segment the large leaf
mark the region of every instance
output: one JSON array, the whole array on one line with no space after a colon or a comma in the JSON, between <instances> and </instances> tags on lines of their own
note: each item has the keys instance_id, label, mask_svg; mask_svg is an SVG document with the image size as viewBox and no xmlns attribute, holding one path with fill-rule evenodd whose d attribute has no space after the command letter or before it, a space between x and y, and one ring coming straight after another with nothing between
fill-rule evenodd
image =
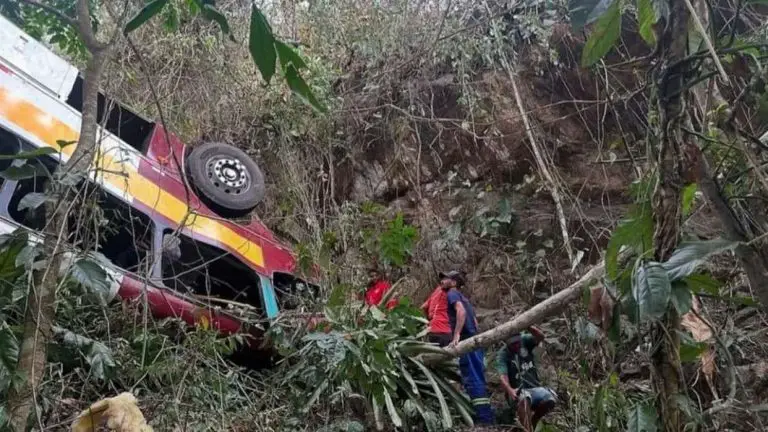
<instances>
[{"instance_id":1,"label":"large leaf","mask_svg":"<svg viewBox=\"0 0 768 432\"><path fill-rule=\"evenodd\" d=\"M648 404L643 403L639 403L629 410L627 420L627 432L656 432L658 429L656 421L658 416L654 407Z\"/></svg>"},{"instance_id":2,"label":"large leaf","mask_svg":"<svg viewBox=\"0 0 768 432\"><path fill-rule=\"evenodd\" d=\"M613 3L617 3L619 0L569 0L569 14L572 26L576 31L587 25L592 23L603 15Z\"/></svg>"},{"instance_id":3,"label":"large leaf","mask_svg":"<svg viewBox=\"0 0 768 432\"><path fill-rule=\"evenodd\" d=\"M594 64L608 53L620 37L621 29L621 1L615 0L597 22L582 51L581 64L584 68Z\"/></svg>"},{"instance_id":4,"label":"large leaf","mask_svg":"<svg viewBox=\"0 0 768 432\"><path fill-rule=\"evenodd\" d=\"M652 0L637 0L637 18L639 26L639 32L644 41L651 46L655 46L656 40L656 36L653 27L657 20L657 16L652 4Z\"/></svg>"},{"instance_id":5,"label":"large leaf","mask_svg":"<svg viewBox=\"0 0 768 432\"><path fill-rule=\"evenodd\" d=\"M25 159L35 159L39 157L54 154L58 152L58 151L52 147L42 147L26 152L12 154L0 154L0 160Z\"/></svg>"},{"instance_id":6,"label":"large leaf","mask_svg":"<svg viewBox=\"0 0 768 432\"><path fill-rule=\"evenodd\" d=\"M300 70L307 67L306 64L300 56L289 46L281 41L275 40L275 46L281 65L285 70L289 65L293 65L297 70Z\"/></svg>"},{"instance_id":7,"label":"large leaf","mask_svg":"<svg viewBox=\"0 0 768 432\"><path fill-rule=\"evenodd\" d=\"M249 50L252 58L259 69L264 80L269 83L275 72L277 56L275 46L275 40L270 26L266 19L260 10L254 5L251 9L250 23Z\"/></svg>"},{"instance_id":8,"label":"large leaf","mask_svg":"<svg viewBox=\"0 0 768 432\"><path fill-rule=\"evenodd\" d=\"M650 262L640 265L636 271L632 291L633 297L637 305L640 320L654 319L658 319L662 317L666 311L670 296L671 290L671 283L663 266L656 262Z\"/></svg>"},{"instance_id":9,"label":"large leaf","mask_svg":"<svg viewBox=\"0 0 768 432\"><path fill-rule=\"evenodd\" d=\"M78 351L86 360L91 367L91 374L97 379L105 379L114 368L116 366L111 349L99 341L95 340L62 327L54 326L53 330L61 339L65 345Z\"/></svg>"},{"instance_id":10,"label":"large leaf","mask_svg":"<svg viewBox=\"0 0 768 432\"><path fill-rule=\"evenodd\" d=\"M71 269L71 275L75 280L86 288L99 295L105 295L109 293L110 286L107 272L97 263L90 259L84 258L76 261Z\"/></svg>"},{"instance_id":11,"label":"large leaf","mask_svg":"<svg viewBox=\"0 0 768 432\"><path fill-rule=\"evenodd\" d=\"M720 294L720 290L722 283L713 278L711 275L703 274L692 274L692 275L685 277L684 280L692 292L697 293L705 293L713 296L717 296Z\"/></svg>"},{"instance_id":12,"label":"large leaf","mask_svg":"<svg viewBox=\"0 0 768 432\"><path fill-rule=\"evenodd\" d=\"M651 245L653 232L653 220L650 212L646 211L644 207L640 207L635 215L630 219L621 222L613 232L607 246L605 259L606 273L610 279L614 280L619 276L618 257L622 246L626 246L631 248L640 253Z\"/></svg>"},{"instance_id":13,"label":"large leaf","mask_svg":"<svg viewBox=\"0 0 768 432\"><path fill-rule=\"evenodd\" d=\"M691 290L685 282L681 281L672 281L671 296L671 300L678 313L682 315L690 311L692 307L692 295Z\"/></svg>"},{"instance_id":14,"label":"large leaf","mask_svg":"<svg viewBox=\"0 0 768 432\"><path fill-rule=\"evenodd\" d=\"M300 97L303 101L311 106L318 111L322 112L326 112L327 108L317 99L310 88L304 80L299 74L297 70L293 65L289 65L286 69L285 74L285 78L293 93Z\"/></svg>"},{"instance_id":15,"label":"large leaf","mask_svg":"<svg viewBox=\"0 0 768 432\"><path fill-rule=\"evenodd\" d=\"M0 177L1 177L7 180L21 180L48 175L48 171L41 165L24 164L20 166L10 166L0 173Z\"/></svg>"},{"instance_id":16,"label":"large leaf","mask_svg":"<svg viewBox=\"0 0 768 432\"><path fill-rule=\"evenodd\" d=\"M234 37L231 33L230 27L226 18L215 6L207 2L202 5L201 11L201 15L207 19L216 22L219 26L221 30L224 34L229 36L230 40L235 41Z\"/></svg>"},{"instance_id":17,"label":"large leaf","mask_svg":"<svg viewBox=\"0 0 768 432\"><path fill-rule=\"evenodd\" d=\"M146 4L126 25L124 29L124 33L127 34L135 30L155 16L165 7L169 0L155 0Z\"/></svg>"},{"instance_id":18,"label":"large leaf","mask_svg":"<svg viewBox=\"0 0 768 432\"><path fill-rule=\"evenodd\" d=\"M17 207L18 211L21 211L29 209L36 209L46 202L48 198L46 194L42 193L35 192L31 192L23 196L19 201Z\"/></svg>"},{"instance_id":19,"label":"large leaf","mask_svg":"<svg viewBox=\"0 0 768 432\"><path fill-rule=\"evenodd\" d=\"M414 364L422 371L428 380L438 398L441 410L443 424L446 429L452 428L452 420L443 392L441 391L437 381L434 376L427 367L420 362L414 359L411 359Z\"/></svg>"},{"instance_id":20,"label":"large leaf","mask_svg":"<svg viewBox=\"0 0 768 432\"><path fill-rule=\"evenodd\" d=\"M705 351L710 348L706 342L696 340L686 333L679 331L680 341L679 353L681 362L696 362Z\"/></svg>"},{"instance_id":21,"label":"large leaf","mask_svg":"<svg viewBox=\"0 0 768 432\"><path fill-rule=\"evenodd\" d=\"M393 425L397 428L401 428L403 424L402 420L394 404L391 396L388 390L385 387L383 393L386 407Z\"/></svg>"},{"instance_id":22,"label":"large leaf","mask_svg":"<svg viewBox=\"0 0 768 432\"><path fill-rule=\"evenodd\" d=\"M690 214L696 193L697 189L697 183L692 183L683 188L681 195L683 216L686 217Z\"/></svg>"},{"instance_id":23,"label":"large leaf","mask_svg":"<svg viewBox=\"0 0 768 432\"><path fill-rule=\"evenodd\" d=\"M18 341L8 325L4 322L0 322L0 369L4 368L9 372L15 369L19 348Z\"/></svg>"},{"instance_id":24,"label":"large leaf","mask_svg":"<svg viewBox=\"0 0 768 432\"><path fill-rule=\"evenodd\" d=\"M107 346L102 343L94 340L91 344L86 357L87 361L91 367L91 374L95 377L100 380L106 379L116 365L113 356L112 352Z\"/></svg>"},{"instance_id":25,"label":"large leaf","mask_svg":"<svg viewBox=\"0 0 768 432\"><path fill-rule=\"evenodd\" d=\"M662 265L666 270L671 281L679 280L694 273L698 267L706 261L709 257L733 249L739 243L722 239L713 240L682 243L667 261Z\"/></svg>"}]
</instances>

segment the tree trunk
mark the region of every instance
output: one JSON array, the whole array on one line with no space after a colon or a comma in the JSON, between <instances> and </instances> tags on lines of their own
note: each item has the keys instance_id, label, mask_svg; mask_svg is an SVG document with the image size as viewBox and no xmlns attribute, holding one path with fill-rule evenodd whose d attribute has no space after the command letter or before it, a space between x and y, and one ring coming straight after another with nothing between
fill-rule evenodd
<instances>
[{"instance_id":1,"label":"tree trunk","mask_svg":"<svg viewBox=\"0 0 768 432\"><path fill-rule=\"evenodd\" d=\"M45 372L47 353L47 345L51 337L55 316L55 298L61 264L62 245L68 237L67 222L71 199L74 195L68 186L64 186L59 179L68 174L82 173L85 180L95 152L97 133L97 100L100 80L107 58L107 50L93 50L84 77L83 106L80 133L77 146L68 162L59 167L48 187L48 194L54 198L46 204L46 225L43 250L49 264L42 270L34 271L33 283L29 293L25 317L23 337L16 371L26 378L18 388L10 388L8 402L9 422L14 431L20 432L25 430L30 414L37 403L36 391Z\"/></svg>"},{"instance_id":2,"label":"tree trunk","mask_svg":"<svg viewBox=\"0 0 768 432\"><path fill-rule=\"evenodd\" d=\"M679 243L682 218L681 197L686 160L681 150L685 144L682 132L686 113L684 106L687 98L686 79L689 62L681 61L686 57L689 15L684 1L668 0L670 14L658 43L659 62L655 75L657 104L659 115L659 133L657 161L658 178L655 186L653 198L655 260L662 263L669 258ZM684 391L679 354L679 338L677 332L680 327L680 318L674 307L669 306L666 314L660 322L654 324L652 330L654 341L651 354L652 372L652 383L657 396L657 405L663 431L677 432L682 430L683 419L682 413L674 398Z\"/></svg>"}]
</instances>

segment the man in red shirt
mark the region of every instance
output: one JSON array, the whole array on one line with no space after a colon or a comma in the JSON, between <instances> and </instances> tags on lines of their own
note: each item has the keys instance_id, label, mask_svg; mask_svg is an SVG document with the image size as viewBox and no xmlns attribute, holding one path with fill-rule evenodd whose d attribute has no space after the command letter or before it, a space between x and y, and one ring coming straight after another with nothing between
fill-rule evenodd
<instances>
[{"instance_id":1,"label":"man in red shirt","mask_svg":"<svg viewBox=\"0 0 768 432\"><path fill-rule=\"evenodd\" d=\"M421 308L425 313L429 321L428 338L429 342L438 344L441 348L449 345L452 339L451 328L448 316L447 301L447 294L439 284L430 295Z\"/></svg>"},{"instance_id":2,"label":"man in red shirt","mask_svg":"<svg viewBox=\"0 0 768 432\"><path fill-rule=\"evenodd\" d=\"M364 296L365 303L370 306L378 306L386 292L391 288L391 285L384 275L375 268L371 268L369 271L370 282ZM398 303L396 299L392 298L387 303L386 307L390 310L394 308Z\"/></svg>"}]
</instances>

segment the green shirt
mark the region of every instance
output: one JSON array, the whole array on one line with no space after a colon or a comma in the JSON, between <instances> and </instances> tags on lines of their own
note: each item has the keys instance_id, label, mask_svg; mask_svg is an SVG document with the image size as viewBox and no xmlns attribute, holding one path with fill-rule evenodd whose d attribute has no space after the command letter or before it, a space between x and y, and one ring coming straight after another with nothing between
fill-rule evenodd
<instances>
[{"instance_id":1,"label":"green shirt","mask_svg":"<svg viewBox=\"0 0 768 432\"><path fill-rule=\"evenodd\" d=\"M535 361L535 356L533 351L537 345L537 340L530 334L524 332L521 336L521 341L519 350L512 352L506 344L497 352L495 365L497 370L500 374L507 375L511 386L514 388L530 388L540 386Z\"/></svg>"}]
</instances>

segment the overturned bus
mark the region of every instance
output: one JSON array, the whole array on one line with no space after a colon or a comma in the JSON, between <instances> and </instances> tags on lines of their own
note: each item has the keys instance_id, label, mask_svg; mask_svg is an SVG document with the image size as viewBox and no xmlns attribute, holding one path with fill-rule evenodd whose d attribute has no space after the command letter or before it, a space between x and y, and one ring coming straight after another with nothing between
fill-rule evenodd
<instances>
[{"instance_id":1,"label":"overturned bus","mask_svg":"<svg viewBox=\"0 0 768 432\"><path fill-rule=\"evenodd\" d=\"M107 260L108 274L112 275L110 299L134 300L145 296L151 313L158 318L179 317L192 326L202 320L225 335L243 331L259 336L262 331L245 326L242 319L228 311L227 304L247 305L268 321L275 318L291 296L312 296L317 287L297 277L297 257L255 216L247 217L264 196L264 176L254 161L243 151L227 144L206 142L189 148L162 125L145 119L100 92L98 103L97 153L86 185L95 190L104 225L84 224L71 232L70 241L77 248L99 251ZM0 159L0 171L24 164L43 165L37 172L51 172L57 165L68 161L76 147L81 120L83 81L78 70L0 15L0 155L12 155L50 146L58 151L32 160ZM18 179L0 178L0 234L22 229L39 234L45 223L43 209L21 204L29 194L42 193L49 178L45 173Z\"/></svg>"}]
</instances>

